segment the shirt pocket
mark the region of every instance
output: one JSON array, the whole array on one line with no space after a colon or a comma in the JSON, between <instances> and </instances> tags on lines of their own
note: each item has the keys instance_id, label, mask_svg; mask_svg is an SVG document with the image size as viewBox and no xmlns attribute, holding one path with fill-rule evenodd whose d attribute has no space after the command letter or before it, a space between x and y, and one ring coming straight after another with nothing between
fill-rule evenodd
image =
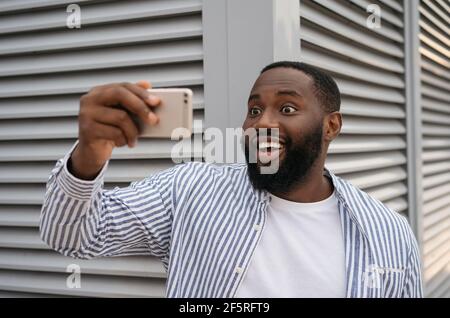
<instances>
[{"instance_id":1,"label":"shirt pocket","mask_svg":"<svg viewBox=\"0 0 450 318\"><path fill-rule=\"evenodd\" d=\"M382 269L380 274L381 282L383 289L383 298L397 298L401 297L404 284L404 281L406 273L406 269L394 268L387 269Z\"/></svg>"}]
</instances>

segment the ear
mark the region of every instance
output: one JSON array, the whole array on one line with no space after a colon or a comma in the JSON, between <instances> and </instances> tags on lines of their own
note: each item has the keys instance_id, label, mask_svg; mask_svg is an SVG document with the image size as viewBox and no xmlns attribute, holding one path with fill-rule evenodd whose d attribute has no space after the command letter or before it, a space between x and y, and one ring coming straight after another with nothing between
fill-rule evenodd
<instances>
[{"instance_id":1,"label":"ear","mask_svg":"<svg viewBox=\"0 0 450 318\"><path fill-rule=\"evenodd\" d=\"M329 143L335 139L340 133L342 125L342 116L340 112L331 112L333 113L328 113L324 118L324 136L325 140Z\"/></svg>"}]
</instances>

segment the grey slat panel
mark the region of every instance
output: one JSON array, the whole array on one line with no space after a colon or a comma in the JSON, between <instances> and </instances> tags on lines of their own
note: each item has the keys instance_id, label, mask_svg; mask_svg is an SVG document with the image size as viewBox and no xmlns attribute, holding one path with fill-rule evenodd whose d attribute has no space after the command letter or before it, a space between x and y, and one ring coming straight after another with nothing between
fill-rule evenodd
<instances>
[{"instance_id":1,"label":"grey slat panel","mask_svg":"<svg viewBox=\"0 0 450 318\"><path fill-rule=\"evenodd\" d=\"M67 288L66 281L68 277L68 273L58 273L36 272L5 270L0 270L0 289L22 292L43 293L48 294L80 296L101 297L164 297L164 279L150 278L144 279L140 277L117 277L97 275L82 274L81 279L81 288Z\"/></svg>"},{"instance_id":2,"label":"grey slat panel","mask_svg":"<svg viewBox=\"0 0 450 318\"><path fill-rule=\"evenodd\" d=\"M10 98L0 99L0 120L6 119L29 118L58 117L64 117L77 116L79 111L79 94L68 94L66 95L55 95L51 96L47 95L43 96L35 96L19 98ZM188 86L193 92L193 107L196 112L199 110L204 109L204 95L202 86Z\"/></svg>"},{"instance_id":3,"label":"grey slat panel","mask_svg":"<svg viewBox=\"0 0 450 318\"><path fill-rule=\"evenodd\" d=\"M6 205L0 205L0 227L6 226L19 227L39 227L40 210L40 206L28 206Z\"/></svg>"},{"instance_id":4,"label":"grey slat panel","mask_svg":"<svg viewBox=\"0 0 450 318\"><path fill-rule=\"evenodd\" d=\"M59 7L73 3L80 4L88 2L88 1L93 2L92 0L73 0L75 1L67 0L17 0L13 1L4 1L0 3L0 13L8 13L22 11L28 11L31 9L35 9L48 8Z\"/></svg>"},{"instance_id":5,"label":"grey slat panel","mask_svg":"<svg viewBox=\"0 0 450 318\"><path fill-rule=\"evenodd\" d=\"M118 31L114 26L115 24L98 25L82 28L75 32L64 28L42 32L38 37L30 32L30 34L15 33L9 35L5 35L0 38L0 55L21 54L35 52L41 53L49 51L86 48L103 46L108 45L127 44L174 39L182 39L188 37L196 37L201 36L201 22L198 15L189 15L178 17L169 17L165 19L156 19L152 18L142 21L138 21L124 22Z\"/></svg>"},{"instance_id":6,"label":"grey slat panel","mask_svg":"<svg viewBox=\"0 0 450 318\"><path fill-rule=\"evenodd\" d=\"M49 296L164 297L165 274L161 262L155 258L140 256L81 261L64 257L51 250L40 240L38 225L45 184L56 160L64 156L76 140L79 97L94 86L114 82L150 80L154 87L188 87L194 91L194 127L201 125L204 118L202 12L202 0L59 1L17 0L0 2L0 295ZM105 189L128 186L130 182L135 181L172 166L171 151L177 141L141 138L136 147L115 149L105 179ZM82 289L66 289L66 266L71 263L80 264L82 269ZM80 3L82 18L82 29L66 29L66 5ZM191 148L190 156L201 157L202 151L196 145ZM184 140L188 145L193 140Z\"/></svg>"},{"instance_id":7,"label":"grey slat panel","mask_svg":"<svg viewBox=\"0 0 450 318\"><path fill-rule=\"evenodd\" d=\"M78 134L78 123L77 118L69 117L53 117L51 118L11 119L2 121L0 127L0 140L20 140L43 139L58 139L77 138ZM203 111L195 111L193 118L194 121L202 121L203 115Z\"/></svg>"},{"instance_id":8,"label":"grey slat panel","mask_svg":"<svg viewBox=\"0 0 450 318\"><path fill-rule=\"evenodd\" d=\"M444 297L450 295L450 163L450 87L449 83L450 75L450 30L449 26L450 16L448 1L434 1L422 0L420 4L420 33L421 75L423 149L422 156L423 166L422 170L423 182L423 239L422 246L424 269L424 279L426 295L430 297Z\"/></svg>"},{"instance_id":9,"label":"grey slat panel","mask_svg":"<svg viewBox=\"0 0 450 318\"><path fill-rule=\"evenodd\" d=\"M40 95L50 95L76 93L82 93L87 91L94 86L106 83L111 83L122 81L136 82L142 79L148 79L153 83L154 87L182 87L203 84L203 80L202 63L196 62L178 64L173 66L169 64L154 66L155 65L134 67L123 69L108 69L101 72L93 70L88 71L72 72L69 77L64 73L35 75L7 78L0 78L0 98L29 96Z\"/></svg>"},{"instance_id":10,"label":"grey slat panel","mask_svg":"<svg viewBox=\"0 0 450 318\"><path fill-rule=\"evenodd\" d=\"M68 265L76 263L79 266L83 274L89 274L119 276L165 278L166 276L164 269L160 261L152 257L140 257L136 256L107 258L100 258L93 262L90 260L75 260L61 255L53 251L25 249L0 248L0 269L5 269L29 271L35 271L65 273Z\"/></svg>"},{"instance_id":11,"label":"grey slat panel","mask_svg":"<svg viewBox=\"0 0 450 318\"><path fill-rule=\"evenodd\" d=\"M407 207L406 142L405 73L403 45L403 2L396 1L340 0L336 1L314 0L300 0L301 33L301 59L328 72L336 79L342 95L341 111L343 115L343 125L340 136L330 146L326 166L332 170L402 214L408 215ZM372 3L379 5L382 11L382 29L368 29L366 23L368 15L365 8Z\"/></svg>"},{"instance_id":12,"label":"grey slat panel","mask_svg":"<svg viewBox=\"0 0 450 318\"><path fill-rule=\"evenodd\" d=\"M56 139L52 140L42 140L14 141L10 140L6 141L0 141L0 148L5 151L0 152L0 162L11 161L39 161L56 160L64 156L74 143L75 139ZM112 159L121 159L170 158L172 146L179 141L166 141L162 139L155 139L143 138L138 141L137 146L133 148L123 147L114 149ZM189 138L184 142L190 142ZM198 150L194 148L194 154Z\"/></svg>"},{"instance_id":13,"label":"grey slat panel","mask_svg":"<svg viewBox=\"0 0 450 318\"><path fill-rule=\"evenodd\" d=\"M22 292L6 291L0 290L0 298L69 298L70 296L60 295L56 295L37 293L30 293Z\"/></svg>"},{"instance_id":14,"label":"grey slat panel","mask_svg":"<svg viewBox=\"0 0 450 318\"><path fill-rule=\"evenodd\" d=\"M118 161L112 160L109 165L105 178L105 182L130 182L140 180L146 175L148 176L152 174L171 167L172 165L170 161L156 160L126 160ZM27 162L25 163L14 163L0 164L0 183L8 184L9 183L45 183L53 166L51 162Z\"/></svg>"},{"instance_id":15,"label":"grey slat panel","mask_svg":"<svg viewBox=\"0 0 450 318\"><path fill-rule=\"evenodd\" d=\"M175 42L161 43L156 46L152 46L147 43L122 47L105 47L86 50L76 50L65 52L56 52L31 56L29 55L10 56L2 58L0 62L0 76L5 77L12 76L53 73L59 73L71 71L80 71L139 66L200 61L203 59L201 39L191 39L187 40L180 40Z\"/></svg>"},{"instance_id":16,"label":"grey slat panel","mask_svg":"<svg viewBox=\"0 0 450 318\"><path fill-rule=\"evenodd\" d=\"M92 1L79 4L81 9L83 26L89 26L93 24L104 24L110 22L118 22L149 18L160 18L166 16L171 16L201 11L201 2L197 0L156 0L152 1L138 0L127 1L109 1L106 6L104 3ZM66 26L66 18L68 14L60 14L65 12L65 7L58 7L53 9L26 12L12 16L4 16L0 22L0 34L59 28ZM68 2L70 4L75 2Z\"/></svg>"}]
</instances>

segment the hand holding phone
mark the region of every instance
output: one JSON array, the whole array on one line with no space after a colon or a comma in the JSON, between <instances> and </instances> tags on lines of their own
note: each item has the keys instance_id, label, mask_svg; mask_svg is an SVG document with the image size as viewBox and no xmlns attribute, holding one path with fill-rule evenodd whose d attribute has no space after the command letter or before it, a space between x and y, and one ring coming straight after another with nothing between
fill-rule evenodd
<instances>
[{"instance_id":1,"label":"hand holding phone","mask_svg":"<svg viewBox=\"0 0 450 318\"><path fill-rule=\"evenodd\" d=\"M138 116L133 115L140 132L140 137L161 138L171 138L174 129L181 128L174 137L189 138L192 133L192 125L193 117L192 100L193 94L192 90L185 88L162 88L158 89L148 89L149 95L156 96L160 99L160 105L152 110L159 117L159 122L153 126L141 120Z\"/></svg>"}]
</instances>

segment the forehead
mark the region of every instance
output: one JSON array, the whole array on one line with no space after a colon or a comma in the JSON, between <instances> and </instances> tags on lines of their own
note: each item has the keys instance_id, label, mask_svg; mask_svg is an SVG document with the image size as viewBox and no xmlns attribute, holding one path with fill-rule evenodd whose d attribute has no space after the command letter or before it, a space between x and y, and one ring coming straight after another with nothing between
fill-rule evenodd
<instances>
[{"instance_id":1,"label":"forehead","mask_svg":"<svg viewBox=\"0 0 450 318\"><path fill-rule=\"evenodd\" d=\"M255 82L252 89L252 93L256 93L263 90L266 91L271 91L275 92L280 89L290 89L295 90L302 94L305 98L310 97L312 91L313 85L312 87L313 82L311 78L302 72L295 69L282 67L278 67L267 71L260 75Z\"/></svg>"}]
</instances>

